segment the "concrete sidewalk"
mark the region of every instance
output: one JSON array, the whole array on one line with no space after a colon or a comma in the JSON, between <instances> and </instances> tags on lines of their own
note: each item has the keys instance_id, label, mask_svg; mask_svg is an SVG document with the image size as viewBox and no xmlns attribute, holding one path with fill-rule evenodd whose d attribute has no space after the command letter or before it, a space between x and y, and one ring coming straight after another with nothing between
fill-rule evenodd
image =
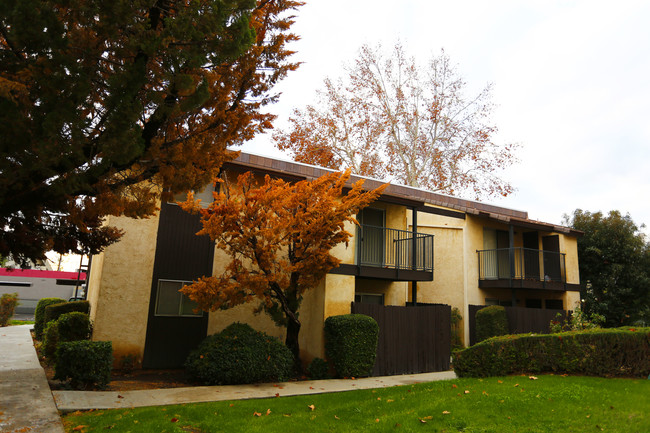
<instances>
[{"instance_id":1,"label":"concrete sidewalk","mask_svg":"<svg viewBox=\"0 0 650 433\"><path fill-rule=\"evenodd\" d=\"M30 332L32 325L20 325L0 328L0 431L9 433L14 432L26 432L63 433L64 429L50 390L44 371L40 365L33 344Z\"/></svg>"},{"instance_id":2,"label":"concrete sidewalk","mask_svg":"<svg viewBox=\"0 0 650 433\"><path fill-rule=\"evenodd\" d=\"M271 384L236 385L226 386L206 386L148 390L122 391L53 391L54 396L59 410L65 412L80 410L125 408L216 401L262 398L299 395L339 392L361 389L370 389L388 387L441 380L447 380L457 378L453 371L381 377L360 378L355 380L347 379L338 379L290 382Z\"/></svg>"}]
</instances>

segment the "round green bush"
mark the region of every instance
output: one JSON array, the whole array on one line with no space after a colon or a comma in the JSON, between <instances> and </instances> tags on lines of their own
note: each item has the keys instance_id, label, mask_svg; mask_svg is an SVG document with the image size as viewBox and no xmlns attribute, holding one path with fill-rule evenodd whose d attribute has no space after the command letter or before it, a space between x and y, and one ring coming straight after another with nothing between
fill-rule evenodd
<instances>
[{"instance_id":1,"label":"round green bush","mask_svg":"<svg viewBox=\"0 0 650 433\"><path fill-rule=\"evenodd\" d=\"M310 378L316 380L325 379L329 378L329 367L327 363L324 359L316 357L312 361L309 365L307 369L308 374Z\"/></svg>"},{"instance_id":2,"label":"round green bush","mask_svg":"<svg viewBox=\"0 0 650 433\"><path fill-rule=\"evenodd\" d=\"M59 337L60 341L71 341L86 340L90 338L92 332L91 321L90 323L89 315L84 313L75 311L73 312L62 314L56 321L58 327Z\"/></svg>"},{"instance_id":3,"label":"round green bush","mask_svg":"<svg viewBox=\"0 0 650 433\"><path fill-rule=\"evenodd\" d=\"M45 318L45 309L47 306L66 302L64 299L58 298L41 298L37 304L34 315L34 328L35 337L40 341L43 337L43 333L46 325Z\"/></svg>"},{"instance_id":4,"label":"round green bush","mask_svg":"<svg viewBox=\"0 0 650 433\"><path fill-rule=\"evenodd\" d=\"M290 377L293 365L293 357L289 349L276 338L255 330L246 324L238 323L233 323L219 333L207 337L188 357L185 364L186 371L191 378L203 384L210 385L242 384L260 382L283 381Z\"/></svg>"},{"instance_id":5,"label":"round green bush","mask_svg":"<svg viewBox=\"0 0 650 433\"><path fill-rule=\"evenodd\" d=\"M493 305L483 308L476 312L476 331L477 341L479 342L492 337L509 334L509 332L507 315L504 306Z\"/></svg>"}]
</instances>

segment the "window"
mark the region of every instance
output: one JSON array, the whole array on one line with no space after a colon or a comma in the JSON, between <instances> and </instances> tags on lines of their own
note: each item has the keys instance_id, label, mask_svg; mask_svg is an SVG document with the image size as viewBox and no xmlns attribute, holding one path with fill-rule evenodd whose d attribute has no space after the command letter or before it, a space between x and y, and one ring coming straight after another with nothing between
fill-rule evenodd
<instances>
[{"instance_id":1,"label":"window","mask_svg":"<svg viewBox=\"0 0 650 433\"><path fill-rule=\"evenodd\" d=\"M506 307L508 307L512 306L512 301L510 300L503 301L495 298L485 298L485 304L483 305L489 306L494 305L498 305Z\"/></svg>"},{"instance_id":2,"label":"window","mask_svg":"<svg viewBox=\"0 0 650 433\"><path fill-rule=\"evenodd\" d=\"M201 207L206 208L215 200L212 194L214 190L213 184L208 184L201 192L193 191L195 200L201 199ZM176 204L176 202L183 202L187 200L187 192L174 194L172 202L171 200L169 204Z\"/></svg>"},{"instance_id":3,"label":"window","mask_svg":"<svg viewBox=\"0 0 650 433\"><path fill-rule=\"evenodd\" d=\"M542 300L540 299L526 299L525 303L525 307L528 308L537 308L541 309L542 307Z\"/></svg>"},{"instance_id":4,"label":"window","mask_svg":"<svg viewBox=\"0 0 650 433\"><path fill-rule=\"evenodd\" d=\"M172 316L195 317L202 317L203 313L200 311L195 314L193 310L199 306L196 303L178 291L184 286L193 283L189 281L159 280L157 292L155 314L157 316Z\"/></svg>"},{"instance_id":5,"label":"window","mask_svg":"<svg viewBox=\"0 0 650 433\"><path fill-rule=\"evenodd\" d=\"M545 305L546 309L554 309L563 310L563 301L560 299L549 299L545 300Z\"/></svg>"},{"instance_id":6,"label":"window","mask_svg":"<svg viewBox=\"0 0 650 433\"><path fill-rule=\"evenodd\" d=\"M355 293L355 302L360 303L369 303L373 304L384 305L384 294L375 294L359 293Z\"/></svg>"}]
</instances>

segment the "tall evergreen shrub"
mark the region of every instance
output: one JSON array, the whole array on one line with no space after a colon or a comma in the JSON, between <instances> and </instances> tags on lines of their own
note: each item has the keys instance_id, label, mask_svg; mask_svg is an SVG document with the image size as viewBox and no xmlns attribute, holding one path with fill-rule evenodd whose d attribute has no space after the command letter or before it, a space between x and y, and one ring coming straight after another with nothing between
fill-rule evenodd
<instances>
[{"instance_id":1,"label":"tall evergreen shrub","mask_svg":"<svg viewBox=\"0 0 650 433\"><path fill-rule=\"evenodd\" d=\"M341 377L361 377L370 375L375 363L379 331L379 326L373 318L360 314L350 314L329 317L324 321L326 357L333 365L337 375Z\"/></svg>"},{"instance_id":2,"label":"tall evergreen shrub","mask_svg":"<svg viewBox=\"0 0 650 433\"><path fill-rule=\"evenodd\" d=\"M476 313L476 331L477 341L479 342L492 337L508 334L508 321L505 308L501 306L494 305L483 308Z\"/></svg>"},{"instance_id":3,"label":"tall evergreen shrub","mask_svg":"<svg viewBox=\"0 0 650 433\"><path fill-rule=\"evenodd\" d=\"M38 301L35 311L34 318L34 328L35 337L39 340L43 339L43 334L45 327L46 322L45 319L45 308L51 305L67 302L63 299L59 298L43 298Z\"/></svg>"}]
</instances>

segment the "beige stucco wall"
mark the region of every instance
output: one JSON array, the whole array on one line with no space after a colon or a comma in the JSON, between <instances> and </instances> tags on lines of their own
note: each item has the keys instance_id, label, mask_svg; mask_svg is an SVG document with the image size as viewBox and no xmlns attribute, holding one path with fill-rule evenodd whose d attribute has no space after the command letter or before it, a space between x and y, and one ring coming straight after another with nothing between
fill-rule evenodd
<instances>
[{"instance_id":1,"label":"beige stucco wall","mask_svg":"<svg viewBox=\"0 0 650 433\"><path fill-rule=\"evenodd\" d=\"M567 283L576 284L580 283L578 258L577 241L577 237L567 236L560 236L560 251L566 253L566 277Z\"/></svg>"},{"instance_id":2,"label":"beige stucco wall","mask_svg":"<svg viewBox=\"0 0 650 433\"><path fill-rule=\"evenodd\" d=\"M119 363L121 357L128 354L135 355L141 362L144 351L156 242L158 223L158 215L146 219L135 219L124 217L111 217L108 224L124 230L124 235L119 242L110 246L101 254L93 258L89 286L88 298L91 304L91 317L94 323L93 340L112 340L115 363Z\"/></svg>"}]
</instances>

